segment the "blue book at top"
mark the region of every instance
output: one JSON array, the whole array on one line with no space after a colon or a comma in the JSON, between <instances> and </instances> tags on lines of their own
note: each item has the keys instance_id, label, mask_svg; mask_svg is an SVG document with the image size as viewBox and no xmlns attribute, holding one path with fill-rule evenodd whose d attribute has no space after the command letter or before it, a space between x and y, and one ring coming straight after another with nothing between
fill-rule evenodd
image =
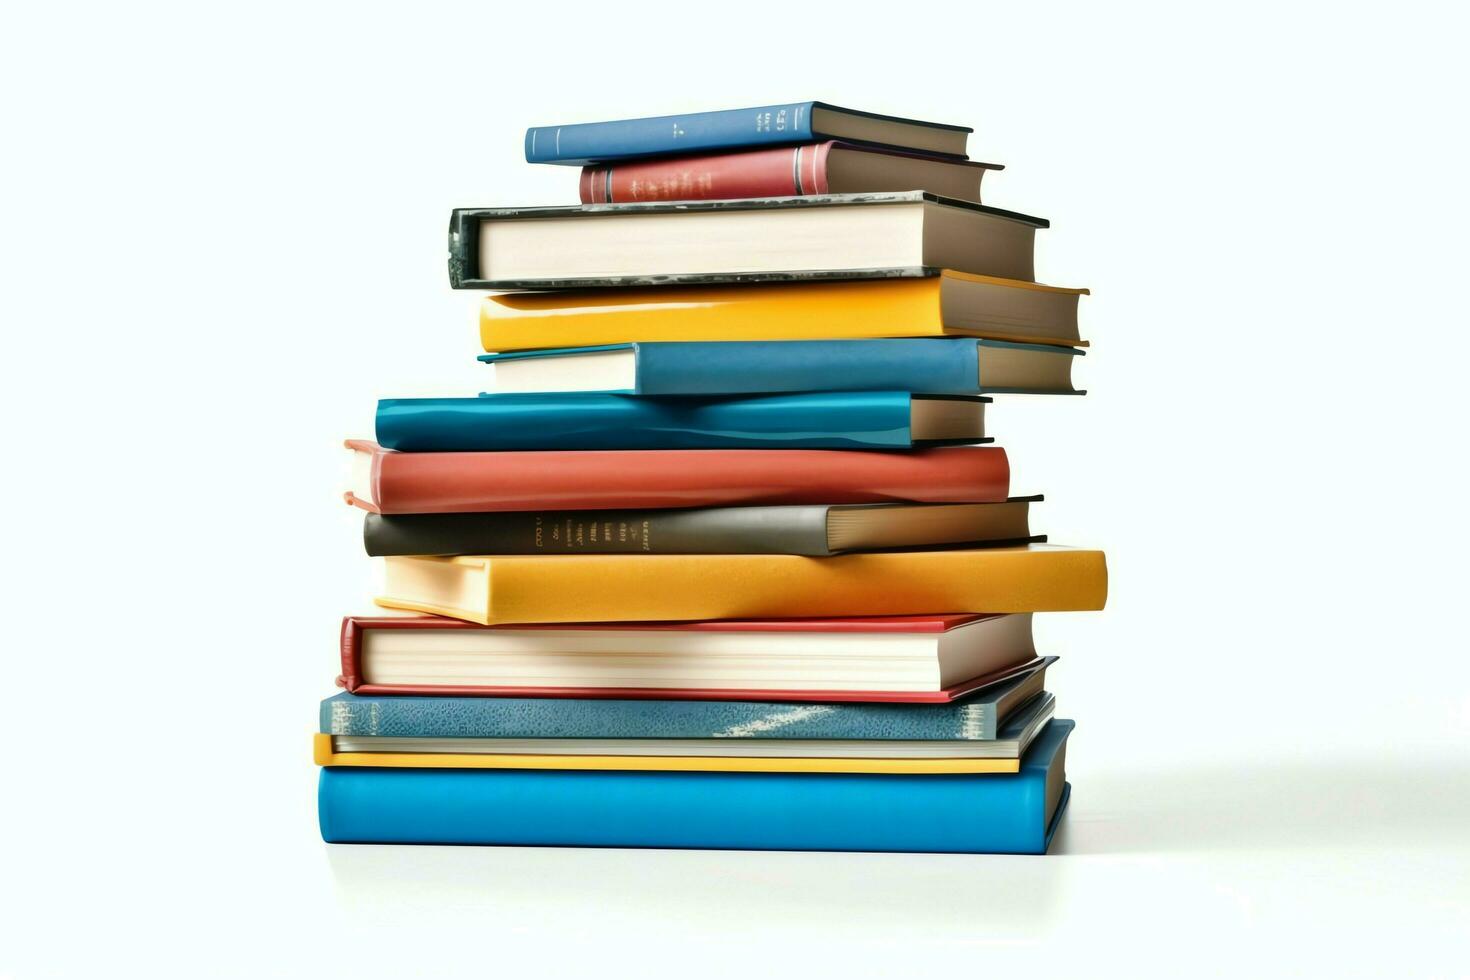
<instances>
[{"instance_id":1,"label":"blue book at top","mask_svg":"<svg viewBox=\"0 0 1470 980\"><path fill-rule=\"evenodd\" d=\"M966 144L971 128L852 110L817 101L809 101L738 109L555 126L531 127L525 134L525 156L528 163L580 165L637 158L775 146L831 140L966 159Z\"/></svg>"},{"instance_id":2,"label":"blue book at top","mask_svg":"<svg viewBox=\"0 0 1470 980\"><path fill-rule=\"evenodd\" d=\"M327 842L523 845L1044 854L1065 809L1070 788L1065 781L1065 745L1074 724L1054 719L1031 744L1017 773L970 775L889 775L788 773L322 767L318 798L320 831Z\"/></svg>"},{"instance_id":3,"label":"blue book at top","mask_svg":"<svg viewBox=\"0 0 1470 980\"><path fill-rule=\"evenodd\" d=\"M501 393L600 391L662 396L824 391L894 390L928 394L1080 394L1070 379L1073 360L1084 352L1067 347L967 338L895 338L844 340L638 342L588 347L533 350L481 355L478 360L494 365L493 391Z\"/></svg>"},{"instance_id":4,"label":"blue book at top","mask_svg":"<svg viewBox=\"0 0 1470 980\"><path fill-rule=\"evenodd\" d=\"M376 431L378 444L389 449L411 452L531 450L620 450L737 448L907 449L930 445L958 445L989 441L984 435L984 397L915 395L900 391L860 391L718 397L659 398L600 392L488 394L475 398L384 399L377 404Z\"/></svg>"}]
</instances>

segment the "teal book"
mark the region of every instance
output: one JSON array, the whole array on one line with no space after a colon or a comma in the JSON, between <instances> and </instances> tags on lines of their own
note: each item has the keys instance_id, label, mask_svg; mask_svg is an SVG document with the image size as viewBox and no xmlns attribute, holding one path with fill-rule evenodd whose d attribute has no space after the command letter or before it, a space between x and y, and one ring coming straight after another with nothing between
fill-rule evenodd
<instances>
[{"instance_id":1,"label":"teal book","mask_svg":"<svg viewBox=\"0 0 1470 980\"><path fill-rule=\"evenodd\" d=\"M845 340L646 342L575 348L545 349L481 355L478 360L494 365L494 389L497 393L599 391L663 396L752 394L773 392L893 390L921 394L1082 394L1072 385L1072 363L1084 353L1074 348L970 338L885 338Z\"/></svg>"},{"instance_id":2,"label":"teal book","mask_svg":"<svg viewBox=\"0 0 1470 980\"><path fill-rule=\"evenodd\" d=\"M1065 780L1065 747L1074 723L1054 719L1031 744L1017 773L970 775L888 775L727 772L610 771L325 767L321 770L318 800L320 831L327 842L578 846L1045 854L1067 804L1070 788Z\"/></svg>"},{"instance_id":3,"label":"teal book","mask_svg":"<svg viewBox=\"0 0 1470 980\"><path fill-rule=\"evenodd\" d=\"M976 397L916 395L901 391L860 391L715 397L658 398L600 392L488 394L475 398L384 399L379 402L376 421L377 442L385 448L410 452L527 450L622 450L731 448L904 449L934 445L957 445L989 441L984 435L984 406L988 399Z\"/></svg>"}]
</instances>

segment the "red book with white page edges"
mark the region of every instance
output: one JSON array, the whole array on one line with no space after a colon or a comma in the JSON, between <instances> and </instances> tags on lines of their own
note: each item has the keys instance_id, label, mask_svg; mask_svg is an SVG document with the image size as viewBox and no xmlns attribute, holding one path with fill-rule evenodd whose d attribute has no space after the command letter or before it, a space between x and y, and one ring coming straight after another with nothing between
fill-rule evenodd
<instances>
[{"instance_id":1,"label":"red book with white page edges","mask_svg":"<svg viewBox=\"0 0 1470 980\"><path fill-rule=\"evenodd\" d=\"M539 624L488 627L436 616L346 616L341 628L341 673L336 683L353 694L576 698L945 703L1020 673L1038 661L1031 635L1031 615L942 615L663 623ZM534 670L550 675L558 662L571 665L568 676L575 677L593 657L610 657L613 670L624 670L630 659L661 657L694 673L704 668L695 659L707 653L730 662L730 649L700 650L689 639L718 634L750 636L746 659L774 656L775 661L798 661L843 647L842 635L866 648L865 658L878 661L879 677L919 677L907 689L806 687L800 685L689 687L666 675L663 686L611 686L604 675L599 685L464 683L464 676L427 680L444 663L461 672L483 645L500 648L478 652L488 660L515 657L515 663L494 665L503 672ZM370 662L372 644L383 638L403 640L384 650L380 666ZM419 659L426 676L409 683L401 680ZM947 655L940 645L947 636L954 646ZM926 685L927 661L935 662L931 680ZM926 654L927 645L914 640L931 640L934 652ZM945 670L962 676L944 678ZM374 673L390 675L386 683ZM441 636L424 638L425 630Z\"/></svg>"}]
</instances>

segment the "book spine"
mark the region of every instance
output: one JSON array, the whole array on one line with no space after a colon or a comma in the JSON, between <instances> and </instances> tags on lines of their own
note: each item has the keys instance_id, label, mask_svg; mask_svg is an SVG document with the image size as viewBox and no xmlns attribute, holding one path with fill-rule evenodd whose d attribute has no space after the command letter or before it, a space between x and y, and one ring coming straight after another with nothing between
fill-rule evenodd
<instances>
[{"instance_id":1,"label":"book spine","mask_svg":"<svg viewBox=\"0 0 1470 980\"><path fill-rule=\"evenodd\" d=\"M320 831L327 842L711 848L986 853L1044 853L1067 800L1065 785L1049 815L1047 779L1053 767L1060 783L1062 761L1055 753L1048 767L1027 767L1013 775L890 776L810 774L323 767L318 797ZM1052 722L1057 739L1071 730L1067 722Z\"/></svg>"},{"instance_id":2,"label":"book spine","mask_svg":"<svg viewBox=\"0 0 1470 980\"><path fill-rule=\"evenodd\" d=\"M739 448L911 449L910 396L904 391L788 393L727 399L656 399L604 394L509 394L464 398L386 399L379 402L376 421L378 442L386 448L408 452L534 450L613 450Z\"/></svg>"},{"instance_id":3,"label":"book spine","mask_svg":"<svg viewBox=\"0 0 1470 980\"><path fill-rule=\"evenodd\" d=\"M922 339L837 340L831 341L646 343L637 345L638 394L652 395L740 394L765 392L900 390L915 393L950 394L979 394L976 340L934 338Z\"/></svg>"},{"instance_id":4,"label":"book spine","mask_svg":"<svg viewBox=\"0 0 1470 980\"><path fill-rule=\"evenodd\" d=\"M337 679L337 684L350 692L356 689L360 682L359 658L361 639L361 632L354 621L349 617L344 617L340 626L339 641L341 672Z\"/></svg>"},{"instance_id":5,"label":"book spine","mask_svg":"<svg viewBox=\"0 0 1470 980\"><path fill-rule=\"evenodd\" d=\"M485 351L562 348L658 341L757 341L940 336L944 335L939 278L897 278L880 280L706 287L663 286L656 289L601 290L572 293L509 293L490 296L481 303L480 336Z\"/></svg>"},{"instance_id":6,"label":"book spine","mask_svg":"<svg viewBox=\"0 0 1470 980\"><path fill-rule=\"evenodd\" d=\"M642 511L532 511L489 513L388 515L365 514L364 543L368 556L427 555L540 555L654 553L681 554L783 554L829 556L826 526L827 508L822 506L788 507Z\"/></svg>"},{"instance_id":7,"label":"book spine","mask_svg":"<svg viewBox=\"0 0 1470 980\"><path fill-rule=\"evenodd\" d=\"M581 165L605 161L812 141L812 102L804 102L742 109L559 126L533 127L526 131L524 156L529 163Z\"/></svg>"},{"instance_id":8,"label":"book spine","mask_svg":"<svg viewBox=\"0 0 1470 980\"><path fill-rule=\"evenodd\" d=\"M672 450L634 454L598 451L570 453L383 453L377 510L389 514L532 511L551 509L653 509L729 506L903 502L959 503L1004 501L1009 491L1010 473L1005 451L998 447L928 449L906 454L812 450Z\"/></svg>"},{"instance_id":9,"label":"book spine","mask_svg":"<svg viewBox=\"0 0 1470 980\"><path fill-rule=\"evenodd\" d=\"M805 705L765 701L727 701L450 697L414 698L339 695L321 702L321 731L331 735L446 738L710 738L979 741L996 739L994 701L923 705L857 703L830 705L816 711Z\"/></svg>"},{"instance_id":10,"label":"book spine","mask_svg":"<svg viewBox=\"0 0 1470 980\"><path fill-rule=\"evenodd\" d=\"M379 597L378 604L490 625L545 623L654 622L924 614L937 610L996 613L1099 610L1107 594L1106 562L1101 551L1035 546L879 553L848 553L817 561L796 555L595 555L540 557L513 556L468 558L388 557L389 579L429 577L436 585ZM457 604L443 604L447 595Z\"/></svg>"},{"instance_id":11,"label":"book spine","mask_svg":"<svg viewBox=\"0 0 1470 980\"><path fill-rule=\"evenodd\" d=\"M589 167L583 169L580 184L581 203L588 204L799 196L828 193L826 164L831 142L746 152L692 156Z\"/></svg>"}]
</instances>

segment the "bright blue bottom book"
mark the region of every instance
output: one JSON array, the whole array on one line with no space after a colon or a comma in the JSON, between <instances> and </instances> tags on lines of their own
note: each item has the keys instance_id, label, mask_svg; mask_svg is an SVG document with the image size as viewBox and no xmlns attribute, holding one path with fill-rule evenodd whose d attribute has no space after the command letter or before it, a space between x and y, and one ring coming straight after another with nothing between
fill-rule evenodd
<instances>
[{"instance_id":1,"label":"bright blue bottom book","mask_svg":"<svg viewBox=\"0 0 1470 980\"><path fill-rule=\"evenodd\" d=\"M1071 792L1064 773L1065 743L1075 723L1056 719L1033 742L1017 774L947 775L890 775L664 772L325 767L320 774L319 814L322 836L328 842L464 844L1045 854Z\"/></svg>"}]
</instances>

